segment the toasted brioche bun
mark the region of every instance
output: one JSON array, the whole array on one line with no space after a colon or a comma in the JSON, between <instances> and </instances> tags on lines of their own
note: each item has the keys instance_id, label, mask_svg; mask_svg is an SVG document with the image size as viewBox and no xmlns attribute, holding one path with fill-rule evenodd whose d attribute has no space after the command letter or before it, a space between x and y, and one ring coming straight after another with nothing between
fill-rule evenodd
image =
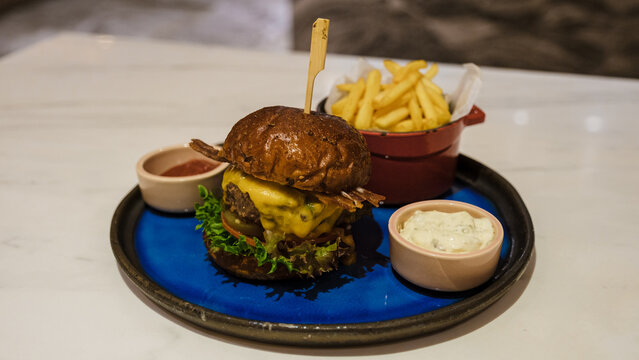
<instances>
[{"instance_id":1,"label":"toasted brioche bun","mask_svg":"<svg viewBox=\"0 0 639 360\"><path fill-rule=\"evenodd\" d=\"M370 154L363 136L339 117L321 113L305 114L302 109L280 106L274 106L257 110L237 122L227 136L219 155L246 173L263 180L271 181L303 190L334 194L366 185L370 178L371 166Z\"/></svg>"}]
</instances>

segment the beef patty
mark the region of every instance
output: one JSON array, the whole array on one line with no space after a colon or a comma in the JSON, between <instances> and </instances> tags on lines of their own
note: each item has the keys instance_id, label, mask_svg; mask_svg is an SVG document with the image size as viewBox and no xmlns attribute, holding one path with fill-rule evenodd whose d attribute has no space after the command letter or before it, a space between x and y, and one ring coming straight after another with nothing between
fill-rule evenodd
<instances>
[{"instance_id":1,"label":"beef patty","mask_svg":"<svg viewBox=\"0 0 639 360\"><path fill-rule=\"evenodd\" d=\"M247 193L242 192L234 183L227 183L226 190L225 203L228 209L230 210L246 222L259 224L260 220L260 215L254 204Z\"/></svg>"}]
</instances>

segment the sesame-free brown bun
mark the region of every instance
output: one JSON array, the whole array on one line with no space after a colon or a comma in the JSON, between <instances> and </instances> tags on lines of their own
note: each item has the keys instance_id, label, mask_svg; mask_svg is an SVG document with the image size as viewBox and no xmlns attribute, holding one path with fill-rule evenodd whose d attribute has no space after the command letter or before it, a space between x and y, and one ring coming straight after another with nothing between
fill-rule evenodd
<instances>
[{"instance_id":1,"label":"sesame-free brown bun","mask_svg":"<svg viewBox=\"0 0 639 360\"><path fill-rule=\"evenodd\" d=\"M334 194L347 190L366 185L370 177L371 165L370 155L363 136L339 117L322 113L305 114L302 109L280 106L272 106L255 111L237 122L230 131L219 154L241 170L255 177L305 190Z\"/></svg>"}]
</instances>

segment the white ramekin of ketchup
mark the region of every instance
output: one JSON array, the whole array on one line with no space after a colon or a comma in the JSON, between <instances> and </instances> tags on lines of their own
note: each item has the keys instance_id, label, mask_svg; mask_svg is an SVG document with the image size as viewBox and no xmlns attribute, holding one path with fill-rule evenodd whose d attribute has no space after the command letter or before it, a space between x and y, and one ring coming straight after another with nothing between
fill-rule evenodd
<instances>
[{"instance_id":1,"label":"white ramekin of ketchup","mask_svg":"<svg viewBox=\"0 0 639 360\"><path fill-rule=\"evenodd\" d=\"M194 204L200 202L200 197L197 185L201 185L216 194L220 191L222 176L228 164L214 161L191 149L188 144L181 144L162 148L152 151L143 156L135 165L142 197L146 204L158 210L175 213L193 212Z\"/></svg>"}]
</instances>

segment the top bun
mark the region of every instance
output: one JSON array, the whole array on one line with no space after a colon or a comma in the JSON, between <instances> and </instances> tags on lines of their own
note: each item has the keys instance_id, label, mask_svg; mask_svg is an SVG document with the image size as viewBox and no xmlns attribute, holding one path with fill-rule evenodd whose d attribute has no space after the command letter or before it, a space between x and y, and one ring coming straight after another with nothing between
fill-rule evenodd
<instances>
[{"instance_id":1,"label":"top bun","mask_svg":"<svg viewBox=\"0 0 639 360\"><path fill-rule=\"evenodd\" d=\"M230 131L219 154L241 170L257 178L282 184L305 190L334 194L365 185L369 182L371 167L370 154L363 136L342 119L332 115L313 112L307 115L300 109L281 106L274 106L260 109L239 120Z\"/></svg>"}]
</instances>

